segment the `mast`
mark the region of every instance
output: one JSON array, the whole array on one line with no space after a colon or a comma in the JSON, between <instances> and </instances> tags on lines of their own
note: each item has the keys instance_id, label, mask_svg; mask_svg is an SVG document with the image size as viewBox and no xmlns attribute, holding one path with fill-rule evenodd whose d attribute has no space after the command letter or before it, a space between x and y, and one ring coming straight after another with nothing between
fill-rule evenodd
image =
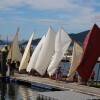
<instances>
[{"instance_id":1,"label":"mast","mask_svg":"<svg viewBox=\"0 0 100 100\"><path fill-rule=\"evenodd\" d=\"M7 36L7 43L6 43L8 47L8 34Z\"/></svg>"}]
</instances>

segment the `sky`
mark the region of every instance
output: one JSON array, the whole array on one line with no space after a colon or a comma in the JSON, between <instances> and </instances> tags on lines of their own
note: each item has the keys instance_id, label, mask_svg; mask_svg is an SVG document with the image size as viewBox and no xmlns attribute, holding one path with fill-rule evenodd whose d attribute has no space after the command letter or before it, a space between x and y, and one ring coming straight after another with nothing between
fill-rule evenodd
<instances>
[{"instance_id":1,"label":"sky","mask_svg":"<svg viewBox=\"0 0 100 100\"><path fill-rule=\"evenodd\" d=\"M6 39L7 35L8 36L8 40L13 40L14 37L18 27L19 27L19 40L28 40L33 32L35 31L34 39L39 38L40 38L47 33L49 26L53 26L52 27L56 32L62 27L65 29L68 34L73 33L78 33L92 28L93 24L96 23L100 28L100 1L98 0L0 0L0 33L2 37L2 39Z\"/></svg>"}]
</instances>

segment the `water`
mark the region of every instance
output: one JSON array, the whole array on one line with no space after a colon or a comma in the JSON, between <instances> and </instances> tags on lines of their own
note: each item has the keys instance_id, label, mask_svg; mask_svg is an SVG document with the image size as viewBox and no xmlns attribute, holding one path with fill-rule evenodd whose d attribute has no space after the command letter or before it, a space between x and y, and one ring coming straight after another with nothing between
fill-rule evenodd
<instances>
[{"instance_id":1,"label":"water","mask_svg":"<svg viewBox=\"0 0 100 100\"><path fill-rule=\"evenodd\" d=\"M5 45L0 45L0 49L2 49L4 46Z\"/></svg>"},{"instance_id":2,"label":"water","mask_svg":"<svg viewBox=\"0 0 100 100\"><path fill-rule=\"evenodd\" d=\"M25 86L15 84L9 83L10 84L6 83L1 83L0 81L0 100L36 100L37 94L38 92L45 91L43 90L39 90L35 89Z\"/></svg>"}]
</instances>

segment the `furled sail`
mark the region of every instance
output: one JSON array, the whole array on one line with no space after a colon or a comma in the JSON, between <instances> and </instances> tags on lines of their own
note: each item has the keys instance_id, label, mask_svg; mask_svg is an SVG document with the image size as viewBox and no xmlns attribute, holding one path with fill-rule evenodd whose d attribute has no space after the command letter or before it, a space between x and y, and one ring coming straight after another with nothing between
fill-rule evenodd
<instances>
[{"instance_id":1,"label":"furled sail","mask_svg":"<svg viewBox=\"0 0 100 100\"><path fill-rule=\"evenodd\" d=\"M18 37L19 27L18 29L15 36L12 44L8 54L7 57L7 59L15 60L20 62L22 57L22 55L19 48L18 41Z\"/></svg>"},{"instance_id":2,"label":"furled sail","mask_svg":"<svg viewBox=\"0 0 100 100\"><path fill-rule=\"evenodd\" d=\"M75 42L74 43L73 52L72 57L71 64L68 75L68 79L67 80L73 81L73 77L76 70L77 70L77 66L79 65L83 52L83 51L82 47Z\"/></svg>"},{"instance_id":3,"label":"furled sail","mask_svg":"<svg viewBox=\"0 0 100 100\"><path fill-rule=\"evenodd\" d=\"M54 30L50 27L49 27L46 37L45 42L43 44L42 48L40 52L35 66L35 70L41 74L42 76L44 74L49 64L51 59L54 52L55 43L54 45L55 41L55 38L56 34Z\"/></svg>"},{"instance_id":4,"label":"furled sail","mask_svg":"<svg viewBox=\"0 0 100 100\"><path fill-rule=\"evenodd\" d=\"M33 67L34 70L37 59L42 47L45 40L45 36L43 36L43 37L38 44L35 49L31 57L27 68L27 72L30 72Z\"/></svg>"},{"instance_id":5,"label":"furled sail","mask_svg":"<svg viewBox=\"0 0 100 100\"><path fill-rule=\"evenodd\" d=\"M64 55L64 54L66 51L66 49L67 51L71 42L71 40L69 36L67 34L63 28L61 28L58 32L56 37L55 44L55 52L53 56L52 60L47 70L49 75L50 75L50 76L54 74L54 73L57 68L57 67L59 64L61 60Z\"/></svg>"},{"instance_id":6,"label":"furled sail","mask_svg":"<svg viewBox=\"0 0 100 100\"><path fill-rule=\"evenodd\" d=\"M30 55L30 49L32 41L34 34L35 33L33 33L30 38L28 43L25 49L22 59L20 64L19 71L22 69L26 69L29 61Z\"/></svg>"}]
</instances>

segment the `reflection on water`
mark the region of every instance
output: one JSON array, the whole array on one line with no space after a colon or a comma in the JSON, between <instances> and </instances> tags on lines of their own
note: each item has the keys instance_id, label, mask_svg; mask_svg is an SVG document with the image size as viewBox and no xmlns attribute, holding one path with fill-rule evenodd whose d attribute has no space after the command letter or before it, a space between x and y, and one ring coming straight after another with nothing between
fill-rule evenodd
<instances>
[{"instance_id":1,"label":"reflection on water","mask_svg":"<svg viewBox=\"0 0 100 100\"><path fill-rule=\"evenodd\" d=\"M26 86L19 85L10 83L9 84L7 83L1 83L0 81L0 100L36 100L37 93L40 92L40 90L38 90L30 88ZM43 91L42 89L41 92L42 91Z\"/></svg>"}]
</instances>

